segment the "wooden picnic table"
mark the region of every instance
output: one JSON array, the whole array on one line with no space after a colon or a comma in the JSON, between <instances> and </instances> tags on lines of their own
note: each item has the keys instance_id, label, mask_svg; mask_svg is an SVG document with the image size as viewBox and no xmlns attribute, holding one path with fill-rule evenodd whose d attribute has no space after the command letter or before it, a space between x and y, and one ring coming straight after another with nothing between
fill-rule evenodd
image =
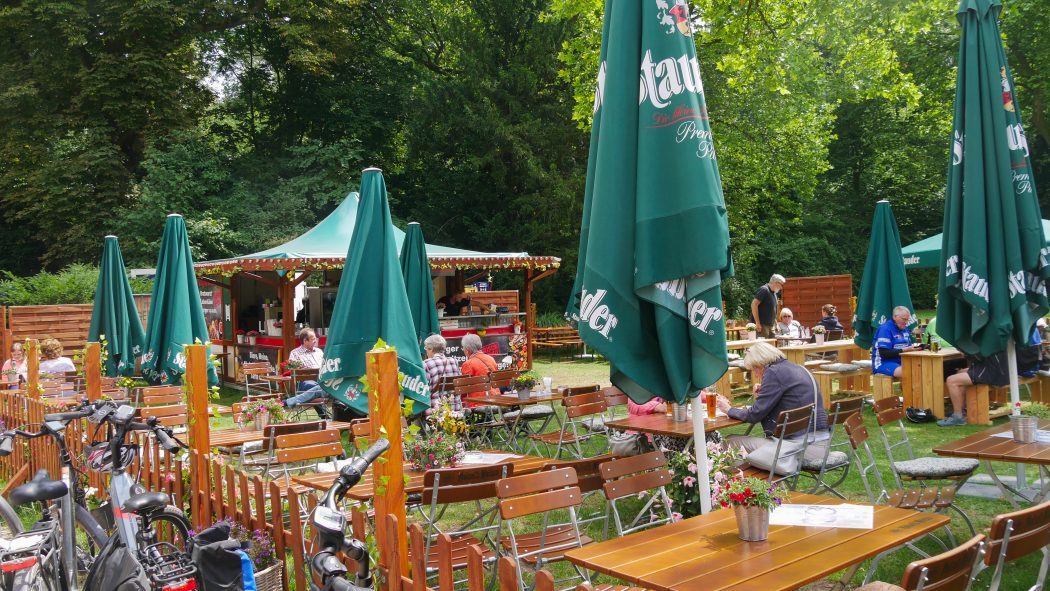
<instances>
[{"instance_id":1,"label":"wooden picnic table","mask_svg":"<svg viewBox=\"0 0 1050 591\"><path fill-rule=\"evenodd\" d=\"M986 471L1005 497L1015 508L1019 507L1015 497L1020 497L1035 504L1042 502L1050 491L1050 443L1035 442L1026 444L1015 441L1012 436L1010 423L1006 423L936 447L932 451L941 456L978 459L984 463ZM1026 495L1001 481L991 466L993 461L1005 462L1017 464L1030 464L1038 466L1044 486L1032 495ZM1038 429L1050 431L1050 420L1040 420ZM1008 437L996 436L1002 433L1011 433Z\"/></svg>"},{"instance_id":2,"label":"wooden picnic table","mask_svg":"<svg viewBox=\"0 0 1050 591\"><path fill-rule=\"evenodd\" d=\"M840 362L847 362L859 356L867 356L867 351L855 345L853 339L838 339L840 340L828 341L820 344L814 343L809 343L798 345L783 346L779 349L784 353L788 361L804 366L807 354L830 352L838 352Z\"/></svg>"},{"instance_id":3,"label":"wooden picnic table","mask_svg":"<svg viewBox=\"0 0 1050 591\"><path fill-rule=\"evenodd\" d=\"M691 438L693 434L693 423L691 418L687 421L676 421L661 412L647 415L633 415L620 419L605 421L606 426L611 429L637 431L644 433L674 437ZM705 433L743 424L741 421L724 416L719 416L712 421L705 419L704 424Z\"/></svg>"},{"instance_id":4,"label":"wooden picnic table","mask_svg":"<svg viewBox=\"0 0 1050 591\"><path fill-rule=\"evenodd\" d=\"M726 346L727 351L731 352L734 351L742 351L748 349L756 344L760 342L770 343L771 344L776 342L776 340L771 338L758 338L754 339L747 339L727 341Z\"/></svg>"},{"instance_id":5,"label":"wooden picnic table","mask_svg":"<svg viewBox=\"0 0 1050 591\"><path fill-rule=\"evenodd\" d=\"M949 518L945 515L912 511L877 505L874 510L874 528L870 530L807 526L770 526L769 539L763 542L745 542L739 539L733 510L721 510L565 552L566 559L575 564L650 589L660 591L697 590L714 591L722 589L766 591L793 590L843 569L852 567L843 580L847 583L863 560L947 525ZM790 503L835 505L847 502L839 499L795 492L790 495Z\"/></svg>"},{"instance_id":6,"label":"wooden picnic table","mask_svg":"<svg viewBox=\"0 0 1050 591\"><path fill-rule=\"evenodd\" d=\"M926 350L901 353L901 384L905 407L930 409L938 419L945 417L944 408L945 384L944 365L945 361L962 358L963 354L955 348L951 347L935 352Z\"/></svg>"},{"instance_id":7,"label":"wooden picnic table","mask_svg":"<svg viewBox=\"0 0 1050 591\"><path fill-rule=\"evenodd\" d=\"M264 430L242 430L235 428L210 431L209 442L212 447L217 447L232 448L239 447L251 442L261 442L264 438ZM337 429L341 431L346 431L351 430L351 423L342 421L330 421L326 429Z\"/></svg>"},{"instance_id":8,"label":"wooden picnic table","mask_svg":"<svg viewBox=\"0 0 1050 591\"><path fill-rule=\"evenodd\" d=\"M514 465L513 475L527 474L537 472L548 463L556 460L537 456L514 454L520 456L507 459L497 464L509 463ZM293 482L320 491L328 491L338 473L317 473L292 477ZM369 501L374 495L374 482L370 466L359 483L347 493L347 497L359 501ZM422 492L425 472L409 469L404 473L408 478L405 488L405 494L418 494ZM505 454L509 452L500 450L483 450L483 453L494 453Z\"/></svg>"}]
</instances>

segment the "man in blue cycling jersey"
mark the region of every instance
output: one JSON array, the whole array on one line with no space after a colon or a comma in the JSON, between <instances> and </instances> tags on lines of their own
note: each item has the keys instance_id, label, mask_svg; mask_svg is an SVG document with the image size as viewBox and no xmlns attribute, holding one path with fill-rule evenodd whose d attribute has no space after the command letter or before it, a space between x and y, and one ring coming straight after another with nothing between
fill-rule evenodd
<instances>
[{"instance_id":1,"label":"man in blue cycling jersey","mask_svg":"<svg viewBox=\"0 0 1050 591\"><path fill-rule=\"evenodd\" d=\"M872 373L886 375L899 378L901 374L901 361L900 356L901 352L915 351L922 348L917 345L912 345L912 337L908 327L911 322L911 312L906 306L896 306L893 311L892 318L884 322L876 331L871 349Z\"/></svg>"}]
</instances>

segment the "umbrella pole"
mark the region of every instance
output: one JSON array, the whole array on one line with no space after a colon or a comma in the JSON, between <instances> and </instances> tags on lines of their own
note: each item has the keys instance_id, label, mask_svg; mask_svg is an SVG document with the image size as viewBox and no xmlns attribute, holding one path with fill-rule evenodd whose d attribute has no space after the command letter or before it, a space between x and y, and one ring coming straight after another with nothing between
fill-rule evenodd
<instances>
[{"instance_id":1,"label":"umbrella pole","mask_svg":"<svg viewBox=\"0 0 1050 591\"><path fill-rule=\"evenodd\" d=\"M694 432L694 455L697 468L697 484L699 488L701 510L701 514L711 513L711 496L706 441L706 435L704 424L707 409L701 408L699 395L692 400L693 407L692 416ZM706 395L714 395L713 392Z\"/></svg>"},{"instance_id":2,"label":"umbrella pole","mask_svg":"<svg viewBox=\"0 0 1050 591\"><path fill-rule=\"evenodd\" d=\"M1020 400L1018 372L1016 354L1016 344L1014 339L1011 335L1007 342L1007 358L1008 364L1010 397L1012 412L1013 415L1020 415ZM1026 472L1024 464L1017 463L1016 466L1016 489L1020 490L1027 487Z\"/></svg>"}]
</instances>

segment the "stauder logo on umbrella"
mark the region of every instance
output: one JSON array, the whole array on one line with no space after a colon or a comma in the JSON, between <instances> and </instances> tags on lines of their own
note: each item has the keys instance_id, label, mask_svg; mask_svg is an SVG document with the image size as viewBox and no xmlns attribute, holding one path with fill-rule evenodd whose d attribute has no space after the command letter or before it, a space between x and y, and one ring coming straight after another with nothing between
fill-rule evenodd
<instances>
[{"instance_id":1,"label":"stauder logo on umbrella","mask_svg":"<svg viewBox=\"0 0 1050 591\"><path fill-rule=\"evenodd\" d=\"M618 322L617 316L611 313L609 306L601 302L608 292L603 289L599 289L589 294L585 288L581 293L580 321L586 322L588 326L606 338L610 338L609 334Z\"/></svg>"}]
</instances>

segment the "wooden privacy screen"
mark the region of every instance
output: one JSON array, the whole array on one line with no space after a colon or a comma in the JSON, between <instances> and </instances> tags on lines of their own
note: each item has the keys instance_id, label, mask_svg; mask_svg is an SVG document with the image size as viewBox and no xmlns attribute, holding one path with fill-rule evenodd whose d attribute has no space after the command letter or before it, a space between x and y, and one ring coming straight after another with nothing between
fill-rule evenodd
<instances>
[{"instance_id":1,"label":"wooden privacy screen","mask_svg":"<svg viewBox=\"0 0 1050 591\"><path fill-rule=\"evenodd\" d=\"M472 309L475 314L481 313L479 305L496 305L497 307L504 306L508 307L508 313L517 313L519 310L519 292L514 290L503 290L501 291L475 292L466 294L471 298L472 304Z\"/></svg>"},{"instance_id":2,"label":"wooden privacy screen","mask_svg":"<svg viewBox=\"0 0 1050 591\"><path fill-rule=\"evenodd\" d=\"M77 352L83 349L86 343L93 309L93 304L70 304L66 305L52 305L0 307L0 361L9 358L10 344L16 341L23 341L27 338L41 340L48 337L54 337L62 343L65 356L71 357ZM143 328L145 329L151 295L135 295L136 305Z\"/></svg>"},{"instance_id":3,"label":"wooden privacy screen","mask_svg":"<svg viewBox=\"0 0 1050 591\"><path fill-rule=\"evenodd\" d=\"M846 330L846 335L853 335L852 324L853 311L850 304L852 296L852 275L840 275L805 277L789 277L782 294L782 306L790 308L796 320L806 327L811 328L820 322L821 308L824 304L834 304L837 308L837 316Z\"/></svg>"}]
</instances>

